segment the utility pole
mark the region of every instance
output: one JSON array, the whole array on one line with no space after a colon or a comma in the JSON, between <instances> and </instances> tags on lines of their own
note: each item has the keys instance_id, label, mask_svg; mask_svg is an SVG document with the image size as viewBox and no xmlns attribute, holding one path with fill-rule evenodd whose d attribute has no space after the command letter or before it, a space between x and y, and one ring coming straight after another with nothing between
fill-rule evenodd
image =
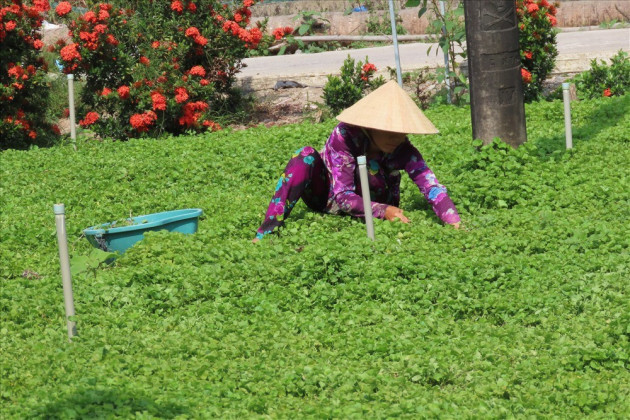
<instances>
[{"instance_id":1,"label":"utility pole","mask_svg":"<svg viewBox=\"0 0 630 420\"><path fill-rule=\"evenodd\" d=\"M484 144L490 143L497 136L515 148L524 143L527 139L519 47L519 32L515 0L464 0L465 19L471 100L473 139L483 139Z\"/></svg>"}]
</instances>

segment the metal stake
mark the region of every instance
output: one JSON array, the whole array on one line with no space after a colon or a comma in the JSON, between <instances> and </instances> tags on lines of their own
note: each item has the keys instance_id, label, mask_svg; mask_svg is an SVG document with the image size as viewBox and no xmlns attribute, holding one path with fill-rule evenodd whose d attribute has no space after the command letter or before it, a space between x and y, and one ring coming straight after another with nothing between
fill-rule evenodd
<instances>
[{"instance_id":1,"label":"metal stake","mask_svg":"<svg viewBox=\"0 0 630 420\"><path fill-rule=\"evenodd\" d=\"M372 240L376 239L374 235L373 216L371 206L371 200L369 186L367 169L366 164L366 156L358 156L357 161L359 168L363 202L364 206L364 213L367 232L367 236Z\"/></svg>"},{"instance_id":2,"label":"metal stake","mask_svg":"<svg viewBox=\"0 0 630 420\"><path fill-rule=\"evenodd\" d=\"M572 149L573 145L572 140L572 133L571 112L571 108L570 101L571 103L570 94L570 83L562 83L563 93L564 108L565 130L565 135L566 149Z\"/></svg>"},{"instance_id":3,"label":"metal stake","mask_svg":"<svg viewBox=\"0 0 630 420\"><path fill-rule=\"evenodd\" d=\"M69 113L70 123L71 137L73 145L74 150L77 151L76 142L76 123L75 114L74 91L74 74L67 74L68 83L69 105Z\"/></svg>"},{"instance_id":4,"label":"metal stake","mask_svg":"<svg viewBox=\"0 0 630 420\"><path fill-rule=\"evenodd\" d=\"M445 74L445 81L447 89L447 100L448 104L452 103L449 69L450 69L449 62L449 56L448 52L444 52ZM445 16L445 4L443 0L440 0L440 10L443 17ZM446 28L443 24L442 29L443 34L446 38L447 32Z\"/></svg>"},{"instance_id":5,"label":"metal stake","mask_svg":"<svg viewBox=\"0 0 630 420\"><path fill-rule=\"evenodd\" d=\"M62 276L65 310L68 334L69 341L72 341L72 338L77 335L76 323L68 318L75 315L74 303L72 285L67 238L65 222L65 208L64 204L55 204L54 209L57 233L61 271Z\"/></svg>"},{"instance_id":6,"label":"metal stake","mask_svg":"<svg viewBox=\"0 0 630 420\"><path fill-rule=\"evenodd\" d=\"M389 5L390 17L392 32L395 56L397 79L399 86L403 86L402 82L402 78L400 61L398 44L396 24L395 14L393 0L389 0Z\"/></svg>"}]
</instances>

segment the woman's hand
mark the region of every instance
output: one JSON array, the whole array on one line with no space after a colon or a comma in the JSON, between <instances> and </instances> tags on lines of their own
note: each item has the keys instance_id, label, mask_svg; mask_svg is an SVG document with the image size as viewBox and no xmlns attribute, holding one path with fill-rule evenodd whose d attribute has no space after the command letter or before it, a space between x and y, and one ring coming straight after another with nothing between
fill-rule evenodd
<instances>
[{"instance_id":1,"label":"woman's hand","mask_svg":"<svg viewBox=\"0 0 630 420\"><path fill-rule=\"evenodd\" d=\"M389 221L393 221L397 219L399 219L404 223L409 223L409 219L405 216L404 216L403 212L404 211L399 208L394 206L388 206L385 211L385 219Z\"/></svg>"}]
</instances>

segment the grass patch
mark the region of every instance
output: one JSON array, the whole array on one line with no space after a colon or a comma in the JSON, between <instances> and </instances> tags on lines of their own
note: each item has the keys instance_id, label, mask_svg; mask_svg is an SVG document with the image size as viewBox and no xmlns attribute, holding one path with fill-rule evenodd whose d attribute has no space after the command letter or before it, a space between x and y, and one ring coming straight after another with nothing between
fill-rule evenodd
<instances>
[{"instance_id":1,"label":"grass patch","mask_svg":"<svg viewBox=\"0 0 630 420\"><path fill-rule=\"evenodd\" d=\"M111 416L152 418L335 417L347 418L424 417L490 418L507 417L621 417L630 409L630 331L628 225L629 97L574 102L574 151L564 151L562 102L538 103L527 106L529 143L515 151L495 145L479 150L472 146L468 108L440 107L426 111L442 134L411 138L449 191L469 231L459 231L440 225L414 185L403 176L401 206L412 221L411 225L375 221L376 242L367 241L363 224L351 218L314 213L299 203L280 236L253 246L250 241L261 222L276 181L292 152L305 144L321 148L335 121L154 140L83 142L75 154L70 146L24 151L4 151L0 156L0 321L0 417L90 418ZM80 232L86 227L128 216L199 206L205 213L195 236L154 232L111 265L73 278L79 337L70 345L66 339L53 210L57 202L65 203L72 256L88 255L90 247Z\"/></svg>"}]
</instances>

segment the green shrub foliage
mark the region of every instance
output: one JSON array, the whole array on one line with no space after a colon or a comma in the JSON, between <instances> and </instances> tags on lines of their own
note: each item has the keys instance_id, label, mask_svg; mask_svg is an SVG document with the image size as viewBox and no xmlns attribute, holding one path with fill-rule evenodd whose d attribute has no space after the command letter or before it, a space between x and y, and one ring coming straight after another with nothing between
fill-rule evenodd
<instances>
[{"instance_id":1,"label":"green shrub foliage","mask_svg":"<svg viewBox=\"0 0 630 420\"><path fill-rule=\"evenodd\" d=\"M216 0L202 0L194 2L163 0L130 2L118 0L109 3L93 3L83 15L72 11L69 2L60 2L54 11L69 24L73 41L58 48L66 73L76 73L87 81L81 100L80 125L91 128L100 135L118 138L145 136L156 136L164 132L178 134L189 131L217 130L221 127L214 121L235 109L240 99L239 92L234 88L235 76L248 49L256 47L262 38L262 29L257 26L249 28L253 0L227 4Z\"/></svg>"},{"instance_id":2,"label":"green shrub foliage","mask_svg":"<svg viewBox=\"0 0 630 420\"><path fill-rule=\"evenodd\" d=\"M630 91L630 60L626 51L619 51L615 56L611 58L609 65L602 61L592 60L590 70L579 75L574 78L579 96L583 98L594 98L603 96L607 97L614 96L623 96L626 92Z\"/></svg>"},{"instance_id":3,"label":"green shrub foliage","mask_svg":"<svg viewBox=\"0 0 630 420\"><path fill-rule=\"evenodd\" d=\"M47 67L40 53L43 45L39 31L43 20L43 14L50 9L49 0L40 0L28 1L14 0L12 1L3 1L0 8L0 148L26 148L32 145L47 145L58 139L59 129L48 121L46 109L49 92L46 73Z\"/></svg>"},{"instance_id":4,"label":"green shrub foliage","mask_svg":"<svg viewBox=\"0 0 630 420\"><path fill-rule=\"evenodd\" d=\"M543 83L555 65L555 59L558 55L555 28L557 23L556 16L558 4L551 4L546 0L516 0L519 25L519 38L524 96L527 103L539 99L543 91Z\"/></svg>"},{"instance_id":5,"label":"green shrub foliage","mask_svg":"<svg viewBox=\"0 0 630 420\"><path fill-rule=\"evenodd\" d=\"M343 64L340 70L340 76L328 76L328 80L323 89L323 95L324 101L333 114L337 114L344 109L352 105L362 98L367 92L383 84L384 80L382 76L375 78L373 76L377 70L376 66L368 61L367 56L364 63L361 61L355 64L355 60L348 55Z\"/></svg>"}]
</instances>

